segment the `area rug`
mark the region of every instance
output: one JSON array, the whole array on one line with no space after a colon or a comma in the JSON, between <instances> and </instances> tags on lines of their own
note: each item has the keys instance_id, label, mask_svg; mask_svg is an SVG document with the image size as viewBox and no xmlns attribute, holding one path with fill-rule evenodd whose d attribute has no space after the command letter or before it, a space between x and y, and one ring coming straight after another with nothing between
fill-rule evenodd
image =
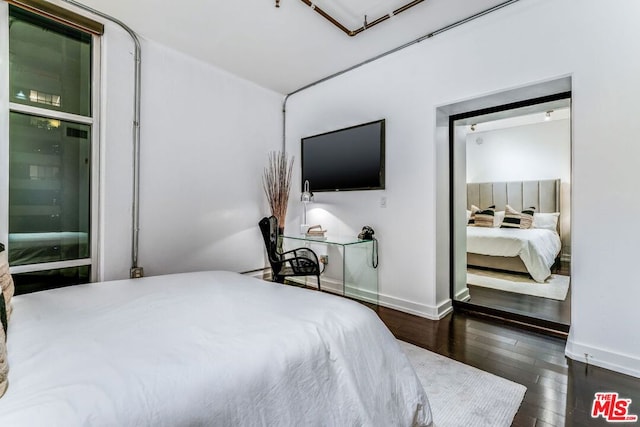
<instances>
[{"instance_id":1,"label":"area rug","mask_svg":"<svg viewBox=\"0 0 640 427\"><path fill-rule=\"evenodd\" d=\"M566 298L570 284L570 277L566 276L553 274L543 283L539 283L535 281L528 276L523 274L513 274L502 272L467 268L467 284L473 285L540 297L557 300L564 301Z\"/></svg>"},{"instance_id":2,"label":"area rug","mask_svg":"<svg viewBox=\"0 0 640 427\"><path fill-rule=\"evenodd\" d=\"M526 387L505 379L402 341L398 341L411 362L426 391L431 407L435 427L489 427L510 426L526 392Z\"/></svg>"}]
</instances>

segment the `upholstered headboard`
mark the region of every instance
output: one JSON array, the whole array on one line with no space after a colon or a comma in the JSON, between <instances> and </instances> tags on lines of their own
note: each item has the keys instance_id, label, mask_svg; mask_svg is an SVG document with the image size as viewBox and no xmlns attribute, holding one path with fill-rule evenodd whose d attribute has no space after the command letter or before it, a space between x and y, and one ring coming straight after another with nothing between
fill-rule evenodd
<instances>
[{"instance_id":1,"label":"upholstered headboard","mask_svg":"<svg viewBox=\"0 0 640 427\"><path fill-rule=\"evenodd\" d=\"M485 183L467 183L467 209L474 205L482 209L492 205L496 205L496 210L504 210L506 203L516 210L520 211L524 208L534 206L538 212L560 212L560 179L553 179L551 180L527 181L493 182Z\"/></svg>"}]
</instances>

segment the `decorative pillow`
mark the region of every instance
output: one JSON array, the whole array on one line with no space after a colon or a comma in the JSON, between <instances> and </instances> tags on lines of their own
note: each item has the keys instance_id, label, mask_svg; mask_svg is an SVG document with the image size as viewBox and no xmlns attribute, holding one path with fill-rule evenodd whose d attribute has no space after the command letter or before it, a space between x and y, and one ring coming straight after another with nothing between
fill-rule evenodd
<instances>
[{"instance_id":1,"label":"decorative pillow","mask_svg":"<svg viewBox=\"0 0 640 427\"><path fill-rule=\"evenodd\" d=\"M466 218L467 224L469 223L471 216L471 210L468 210L467 208L466 213Z\"/></svg>"},{"instance_id":2,"label":"decorative pillow","mask_svg":"<svg viewBox=\"0 0 640 427\"><path fill-rule=\"evenodd\" d=\"M0 286L4 298L5 306L6 304L7 319L9 319L11 314L12 310L11 300L14 294L14 284L11 276L9 272L9 266L7 260L7 252L3 250L0 254Z\"/></svg>"},{"instance_id":3,"label":"decorative pillow","mask_svg":"<svg viewBox=\"0 0 640 427\"><path fill-rule=\"evenodd\" d=\"M505 217L501 225L501 228L520 228L520 223L521 217L519 212L513 209L510 205L506 205L505 210Z\"/></svg>"},{"instance_id":4,"label":"decorative pillow","mask_svg":"<svg viewBox=\"0 0 640 427\"><path fill-rule=\"evenodd\" d=\"M475 220L475 226L480 227L493 227L495 214L495 204L483 210L480 210L474 214Z\"/></svg>"},{"instance_id":5,"label":"decorative pillow","mask_svg":"<svg viewBox=\"0 0 640 427\"><path fill-rule=\"evenodd\" d=\"M558 211L553 213L535 213L533 220L532 228L547 229L557 232L558 221L560 213Z\"/></svg>"},{"instance_id":6,"label":"decorative pillow","mask_svg":"<svg viewBox=\"0 0 640 427\"><path fill-rule=\"evenodd\" d=\"M5 334L5 338L6 338L7 328L8 325L7 320L7 315L6 306L4 300L4 298L0 298L0 326Z\"/></svg>"},{"instance_id":7,"label":"decorative pillow","mask_svg":"<svg viewBox=\"0 0 640 427\"><path fill-rule=\"evenodd\" d=\"M520 224L522 229L528 229L532 228L533 219L536 207L530 207L526 209L524 209L521 213L521 222Z\"/></svg>"},{"instance_id":8,"label":"decorative pillow","mask_svg":"<svg viewBox=\"0 0 640 427\"><path fill-rule=\"evenodd\" d=\"M496 228L500 227L505 217L505 211L496 211L495 214L493 223L493 227Z\"/></svg>"},{"instance_id":9,"label":"decorative pillow","mask_svg":"<svg viewBox=\"0 0 640 427\"><path fill-rule=\"evenodd\" d=\"M0 325L0 398L4 395L8 386L8 364L6 348L6 332L5 334L6 325L1 321L2 325ZM2 297L0 304L0 311L4 311L4 300Z\"/></svg>"},{"instance_id":10,"label":"decorative pillow","mask_svg":"<svg viewBox=\"0 0 640 427\"><path fill-rule=\"evenodd\" d=\"M468 216L467 225L475 225L475 214L480 210L477 206L473 205L471 205L471 210L467 212L470 212Z\"/></svg>"},{"instance_id":11,"label":"decorative pillow","mask_svg":"<svg viewBox=\"0 0 640 427\"><path fill-rule=\"evenodd\" d=\"M527 229L532 228L533 217L535 211L535 207L530 207L520 212L517 211L510 206L506 204L506 210L505 217L502 223L501 228L514 228Z\"/></svg>"}]
</instances>

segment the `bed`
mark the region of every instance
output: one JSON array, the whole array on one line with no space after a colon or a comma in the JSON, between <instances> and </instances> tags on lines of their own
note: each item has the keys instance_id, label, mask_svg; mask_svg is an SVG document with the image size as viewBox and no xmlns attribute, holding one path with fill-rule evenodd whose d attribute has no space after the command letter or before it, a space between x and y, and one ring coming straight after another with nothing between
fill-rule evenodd
<instances>
[{"instance_id":1,"label":"bed","mask_svg":"<svg viewBox=\"0 0 640 427\"><path fill-rule=\"evenodd\" d=\"M427 397L410 363L391 334L372 310L354 301L314 291L276 284L229 272L197 272L75 286L14 297L8 333L9 388L0 401L1 425L93 426L280 425L431 425L431 414Z\"/></svg>"},{"instance_id":2,"label":"bed","mask_svg":"<svg viewBox=\"0 0 640 427\"><path fill-rule=\"evenodd\" d=\"M560 213L560 179L549 180L472 183L467 183L467 210L473 206L482 207L495 206L495 211L504 211L507 204L519 212L530 206L536 207L534 218L534 229L504 229L497 223L492 227L467 227L467 265L471 266L529 274L536 282L543 282L551 275L551 268L561 250L561 239L559 233L558 220ZM537 227L536 220L542 225Z\"/></svg>"}]
</instances>

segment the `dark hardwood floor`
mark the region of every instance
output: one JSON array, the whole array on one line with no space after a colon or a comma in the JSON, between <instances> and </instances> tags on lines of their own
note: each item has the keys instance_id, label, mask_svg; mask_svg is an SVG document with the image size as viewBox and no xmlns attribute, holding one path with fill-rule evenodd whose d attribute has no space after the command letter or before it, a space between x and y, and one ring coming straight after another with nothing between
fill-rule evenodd
<instances>
[{"instance_id":1,"label":"dark hardwood floor","mask_svg":"<svg viewBox=\"0 0 640 427\"><path fill-rule=\"evenodd\" d=\"M469 302L482 306L543 320L565 326L567 330L570 325L571 319L571 290L568 291L567 297L564 301L560 301L546 298L520 294L482 287L470 285L468 285L470 296Z\"/></svg>"},{"instance_id":2,"label":"dark hardwood floor","mask_svg":"<svg viewBox=\"0 0 640 427\"><path fill-rule=\"evenodd\" d=\"M566 299L562 301L528 295L502 291L478 286L469 285L470 298L468 302L478 306L513 314L522 319L531 318L533 324L537 320L541 320L549 328L565 332L569 330L571 319L571 289L569 289ZM552 273L562 275L570 275L570 262L559 262L552 267Z\"/></svg>"},{"instance_id":3,"label":"dark hardwood floor","mask_svg":"<svg viewBox=\"0 0 640 427\"><path fill-rule=\"evenodd\" d=\"M590 413L595 393L602 391L615 391L623 398L633 399L629 412L640 416L640 379L635 378L567 359L564 355L565 343L563 339L527 331L505 324L461 313L454 313L437 322L382 307L375 307L374 310L397 338L513 381L525 385L528 390L513 422L513 426L588 426L609 425L603 418L592 419Z\"/></svg>"}]
</instances>

